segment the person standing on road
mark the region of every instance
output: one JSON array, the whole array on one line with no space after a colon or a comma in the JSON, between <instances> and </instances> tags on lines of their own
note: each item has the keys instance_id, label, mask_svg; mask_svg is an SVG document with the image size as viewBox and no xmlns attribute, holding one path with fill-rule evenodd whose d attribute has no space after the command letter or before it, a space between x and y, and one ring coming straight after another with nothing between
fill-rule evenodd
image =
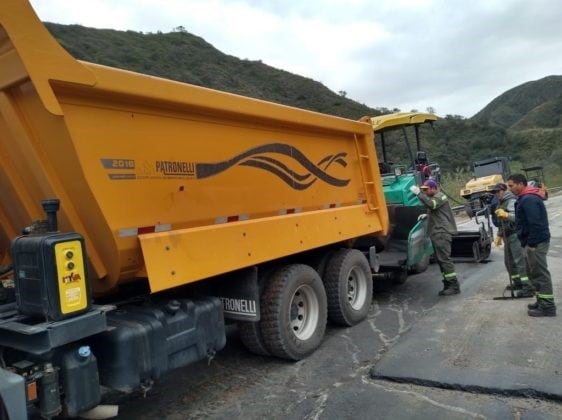
<instances>
[{"instance_id":1,"label":"person standing on road","mask_svg":"<svg viewBox=\"0 0 562 420\"><path fill-rule=\"evenodd\" d=\"M496 246L501 246L502 242L505 244L504 257L505 266L511 278L511 284L507 289L517 290L516 297L519 298L535 297L535 290L528 278L525 259L521 245L517 236L515 218L515 204L517 200L516 196L509 190L506 184L502 183L497 183L493 190L498 201L498 205L495 214L499 222L498 231L495 242Z\"/></svg>"},{"instance_id":2,"label":"person standing on road","mask_svg":"<svg viewBox=\"0 0 562 420\"><path fill-rule=\"evenodd\" d=\"M549 247L550 235L547 211L543 202L544 198L537 187L528 187L526 177L521 174L513 174L508 178L507 185L510 190L519 197L515 205L517 235L521 245L525 250L529 270L528 274L536 292L537 302L529 305L528 315L535 317L556 316L556 311L551 276L547 264L547 255Z\"/></svg>"},{"instance_id":3,"label":"person standing on road","mask_svg":"<svg viewBox=\"0 0 562 420\"><path fill-rule=\"evenodd\" d=\"M436 258L442 274L444 287L438 294L444 296L452 295L460 293L460 287L454 265L451 259L451 251L452 235L457 234L457 228L453 214L446 195L439 191L437 183L430 179L425 181L421 188L415 185L410 187L410 191L418 197L421 202L427 209L427 214L419 216L428 218L428 233L432 242Z\"/></svg>"}]
</instances>

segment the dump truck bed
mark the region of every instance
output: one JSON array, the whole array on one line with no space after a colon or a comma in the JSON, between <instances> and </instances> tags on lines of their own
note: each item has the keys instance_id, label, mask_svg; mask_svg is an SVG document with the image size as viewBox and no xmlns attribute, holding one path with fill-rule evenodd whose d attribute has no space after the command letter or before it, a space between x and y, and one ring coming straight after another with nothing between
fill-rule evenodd
<instances>
[{"instance_id":1,"label":"dump truck bed","mask_svg":"<svg viewBox=\"0 0 562 420\"><path fill-rule=\"evenodd\" d=\"M60 228L85 235L95 293L109 292L121 282L140 277L148 277L152 291L163 290L299 252L367 234L387 233L388 221L370 125L85 62L75 60L51 36L26 1L4 0L0 10L0 211L0 250L3 263L9 262L9 241L34 220L43 219L40 200L55 197L61 199Z\"/></svg>"}]
</instances>

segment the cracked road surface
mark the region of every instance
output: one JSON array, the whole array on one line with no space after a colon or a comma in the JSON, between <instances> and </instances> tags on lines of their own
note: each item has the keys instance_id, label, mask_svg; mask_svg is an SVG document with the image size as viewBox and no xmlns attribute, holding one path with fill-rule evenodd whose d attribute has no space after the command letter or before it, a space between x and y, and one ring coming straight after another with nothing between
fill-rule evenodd
<instances>
[{"instance_id":1,"label":"cracked road surface","mask_svg":"<svg viewBox=\"0 0 562 420\"><path fill-rule=\"evenodd\" d=\"M375 293L368 319L353 328L328 327L325 339L320 349L305 360L295 363L254 355L245 350L238 338L235 326L229 327L227 347L209 363L202 362L169 373L145 394L111 395L108 402L120 404L120 419L213 419L236 418L259 419L412 419L562 419L562 401L548 392L562 389L562 332L561 313L555 318L532 319L526 315L526 304L532 300L492 301L491 297L501 295L507 281L502 251L494 248L489 262L485 264L456 264L461 278L462 294L448 299L437 297L441 284L438 267L433 265L424 273L410 277L405 284ZM559 309L562 310L562 282L559 274L562 270L562 195L547 201L553 238L549 254L549 262ZM541 392L523 397L517 393L518 380ZM372 372L393 380L371 377ZM549 382L546 386L541 379L546 373ZM499 374L494 384L496 368ZM510 373L517 381L510 381Z\"/></svg>"}]
</instances>

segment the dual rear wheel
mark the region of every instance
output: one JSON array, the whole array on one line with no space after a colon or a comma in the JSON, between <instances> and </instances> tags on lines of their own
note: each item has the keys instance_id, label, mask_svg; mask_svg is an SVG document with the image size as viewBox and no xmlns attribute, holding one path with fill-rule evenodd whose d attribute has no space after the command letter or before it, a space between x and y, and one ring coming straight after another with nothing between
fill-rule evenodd
<instances>
[{"instance_id":1,"label":"dual rear wheel","mask_svg":"<svg viewBox=\"0 0 562 420\"><path fill-rule=\"evenodd\" d=\"M369 309L372 295L372 281L370 268L366 257L359 251L352 249L342 249L330 254L323 265L324 282L317 271L305 264L289 264L281 266L269 273L263 280L263 286L260 299L260 314L261 318L259 322L239 322L240 339L250 351L262 355L271 355L290 360L301 360L316 350L322 342L326 327L327 318L338 325L353 326L366 317Z\"/></svg>"},{"instance_id":2,"label":"dual rear wheel","mask_svg":"<svg viewBox=\"0 0 562 420\"><path fill-rule=\"evenodd\" d=\"M352 326L365 319L369 311L373 290L371 269L366 258L360 251L353 249L342 249L334 253L327 265L324 281L328 298L328 310L330 320L336 324L346 326Z\"/></svg>"}]
</instances>

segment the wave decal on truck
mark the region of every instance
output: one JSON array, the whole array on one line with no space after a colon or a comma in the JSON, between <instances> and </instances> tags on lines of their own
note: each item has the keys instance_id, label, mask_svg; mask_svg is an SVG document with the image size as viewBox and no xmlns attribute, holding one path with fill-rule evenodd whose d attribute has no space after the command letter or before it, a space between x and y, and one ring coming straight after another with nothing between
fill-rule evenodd
<instances>
[{"instance_id":1,"label":"wave decal on truck","mask_svg":"<svg viewBox=\"0 0 562 420\"><path fill-rule=\"evenodd\" d=\"M213 176L225 171L236 165L253 167L265 170L277 176L294 189L301 190L307 189L319 179L330 185L341 187L346 186L351 180L336 178L326 172L333 163L344 167L348 166L345 160L347 153L342 152L324 157L316 164L309 160L304 153L289 144L272 143L256 147L248 150L228 160L216 163L196 163L196 178L201 179ZM270 155L283 155L290 158L301 166L301 174L281 161ZM302 172L303 167L306 172Z\"/></svg>"}]
</instances>

